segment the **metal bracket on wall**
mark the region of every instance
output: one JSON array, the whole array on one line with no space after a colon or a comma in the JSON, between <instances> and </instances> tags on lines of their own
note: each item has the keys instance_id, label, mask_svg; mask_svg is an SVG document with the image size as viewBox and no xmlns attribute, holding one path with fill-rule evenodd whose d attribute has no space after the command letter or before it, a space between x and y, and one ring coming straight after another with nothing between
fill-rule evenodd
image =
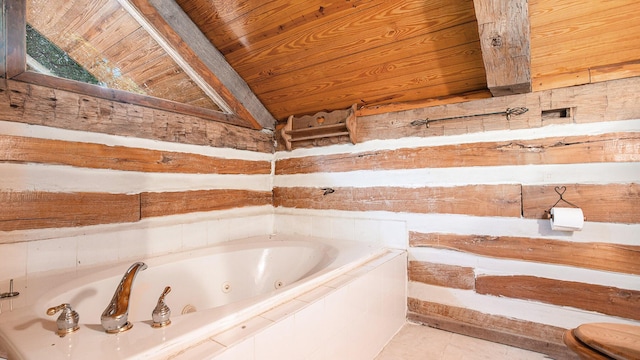
<instances>
[{"instance_id":1,"label":"metal bracket on wall","mask_svg":"<svg viewBox=\"0 0 640 360\"><path fill-rule=\"evenodd\" d=\"M415 120L410 123L411 126L415 126L426 125L427 128L429 128L429 123L433 122L449 120L466 118L483 116L496 115L505 115L508 121L512 115L520 115L526 113L529 109L525 107L517 107L515 108L508 108L504 111L487 113L480 114L466 115L452 117L433 119L425 119Z\"/></svg>"}]
</instances>

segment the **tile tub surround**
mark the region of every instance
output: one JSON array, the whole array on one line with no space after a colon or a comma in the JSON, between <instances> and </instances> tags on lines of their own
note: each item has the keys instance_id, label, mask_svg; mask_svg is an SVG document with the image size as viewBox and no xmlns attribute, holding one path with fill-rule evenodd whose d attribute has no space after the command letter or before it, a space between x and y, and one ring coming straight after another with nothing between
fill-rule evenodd
<instances>
[{"instance_id":1,"label":"tile tub surround","mask_svg":"<svg viewBox=\"0 0 640 360\"><path fill-rule=\"evenodd\" d=\"M178 360L197 360L209 359L220 360L265 360L269 359L350 360L369 360L374 358L406 322L406 251L390 250L383 255L302 295L232 328L168 358Z\"/></svg>"},{"instance_id":2,"label":"tile tub surround","mask_svg":"<svg viewBox=\"0 0 640 360\"><path fill-rule=\"evenodd\" d=\"M79 354L84 352L83 348L93 348L92 342L96 340L102 341L100 347L107 349L124 341L132 346L117 347L119 353L125 358L136 354L155 359L172 358L179 355L194 345L204 341L214 335L271 309L278 305L295 299L297 304L311 303L313 298L306 293L324 295L341 285L359 278L362 273L373 273L370 286L356 290L356 294L363 294L368 290L368 296L376 299L377 284L388 288L385 272L373 271L379 264L387 262L390 252L396 256L401 255L403 259L394 274L401 280L397 289L389 290L394 296L396 308L400 310L396 314L400 325L404 321L406 314L406 252L398 250L385 250L378 247L363 247L353 242L325 239L330 242L334 241L336 247L345 248L344 257L340 256L335 262L338 267L319 277L303 284L299 288L293 288L274 298L246 309L240 307L245 303L231 306L238 309L231 313L231 308L223 311L227 316L223 322L214 322L214 315L221 312L215 308L196 313L173 317L171 326L161 331L137 325L138 330L121 335L105 337L88 330L95 330L92 326L59 340L51 339L48 344L56 343L55 347L39 347L40 351L46 348L56 350L53 355L60 353ZM70 276L70 280L85 275L95 273L96 267L90 267L63 274L53 272L41 278L32 277L20 297L14 300L2 300L3 317L10 316L3 320L21 323L29 323L34 309L29 309L25 312L15 313L16 310L29 305L26 300L34 301L41 298L38 294L40 289L46 291L50 279L56 279L54 283L59 283L61 275ZM351 307L351 311L359 313L367 312L373 316L380 313L380 307L375 307L375 311L371 310L370 301L362 298L358 306ZM51 320L44 323L44 330L48 332L55 330L55 323ZM190 252L170 255L171 259L184 257L191 257ZM400 326L399 324L380 344L380 349ZM143 350L150 343L154 349ZM7 309L10 301L14 311ZM204 357L197 355L192 358L200 359ZM299 326L301 321L300 314L297 321ZM4 323L11 328L11 323ZM381 298L385 303L390 301ZM40 332L37 328L29 328ZM46 304L40 304L44 309ZM20 342L28 341L23 338ZM344 263L350 259L350 263Z\"/></svg>"}]
</instances>

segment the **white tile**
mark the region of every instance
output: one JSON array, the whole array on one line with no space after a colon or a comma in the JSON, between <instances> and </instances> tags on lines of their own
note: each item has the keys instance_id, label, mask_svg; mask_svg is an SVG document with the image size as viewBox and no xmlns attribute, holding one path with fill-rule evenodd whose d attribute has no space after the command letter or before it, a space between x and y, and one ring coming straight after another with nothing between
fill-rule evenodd
<instances>
[{"instance_id":1,"label":"white tile","mask_svg":"<svg viewBox=\"0 0 640 360\"><path fill-rule=\"evenodd\" d=\"M217 356L213 358L216 360L255 360L254 342L254 338L251 337L229 348ZM196 356L194 359L198 359Z\"/></svg>"},{"instance_id":2,"label":"white tile","mask_svg":"<svg viewBox=\"0 0 640 360\"><path fill-rule=\"evenodd\" d=\"M27 244L27 273L30 274L38 272L65 269L75 268L76 264L77 246L77 240L74 236L70 238L62 238L46 240L32 241Z\"/></svg>"},{"instance_id":3,"label":"white tile","mask_svg":"<svg viewBox=\"0 0 640 360\"><path fill-rule=\"evenodd\" d=\"M231 346L241 341L250 336L253 336L257 332L267 327L273 323L271 320L259 316L249 319L249 320L237 325L230 329L212 337L213 340L225 346Z\"/></svg>"},{"instance_id":4,"label":"white tile","mask_svg":"<svg viewBox=\"0 0 640 360\"><path fill-rule=\"evenodd\" d=\"M382 241L380 234L380 220L364 219L354 219L354 241L360 241L374 244L378 244Z\"/></svg>"},{"instance_id":5,"label":"white tile","mask_svg":"<svg viewBox=\"0 0 640 360\"><path fill-rule=\"evenodd\" d=\"M225 220L217 219L215 220L211 220L206 222L207 228L207 245L213 245L230 240L229 233L229 223Z\"/></svg>"},{"instance_id":6,"label":"white tile","mask_svg":"<svg viewBox=\"0 0 640 360\"><path fill-rule=\"evenodd\" d=\"M261 316L268 319L272 321L276 321L290 315L292 315L296 312L309 305L308 302L301 301L296 299L293 299L270 310L260 315Z\"/></svg>"},{"instance_id":7,"label":"white tile","mask_svg":"<svg viewBox=\"0 0 640 360\"><path fill-rule=\"evenodd\" d=\"M224 221L228 222L229 236L231 240L245 238L260 235L267 234L268 230L265 224L261 221L261 217L240 217L238 218L225 219Z\"/></svg>"},{"instance_id":8,"label":"white tile","mask_svg":"<svg viewBox=\"0 0 640 360\"><path fill-rule=\"evenodd\" d=\"M310 354L305 357L304 360L321 360L330 359L326 357L326 346L320 346L320 347Z\"/></svg>"},{"instance_id":9,"label":"white tile","mask_svg":"<svg viewBox=\"0 0 640 360\"><path fill-rule=\"evenodd\" d=\"M330 360L354 360L351 349L352 340L350 335L352 335L351 329L349 327L345 327L341 329L335 329L335 331L330 334L328 341L324 348L325 354L325 359Z\"/></svg>"},{"instance_id":10,"label":"white tile","mask_svg":"<svg viewBox=\"0 0 640 360\"><path fill-rule=\"evenodd\" d=\"M148 254L164 254L172 252L176 252L182 250L182 224L175 225L156 227L148 228L145 234Z\"/></svg>"},{"instance_id":11,"label":"white tile","mask_svg":"<svg viewBox=\"0 0 640 360\"><path fill-rule=\"evenodd\" d=\"M354 219L350 218L339 218L331 218L331 237L336 239L355 240L355 226Z\"/></svg>"},{"instance_id":12,"label":"white tile","mask_svg":"<svg viewBox=\"0 0 640 360\"><path fill-rule=\"evenodd\" d=\"M311 223L312 229L312 236L320 237L324 238L328 238L332 237L332 220L328 217L323 217L317 216L315 217L311 217L312 225Z\"/></svg>"},{"instance_id":13,"label":"white tile","mask_svg":"<svg viewBox=\"0 0 640 360\"><path fill-rule=\"evenodd\" d=\"M408 233L405 221L381 221L380 226L380 234L382 243L391 248L403 249L407 249L408 245Z\"/></svg>"},{"instance_id":14,"label":"white tile","mask_svg":"<svg viewBox=\"0 0 640 360\"><path fill-rule=\"evenodd\" d=\"M354 277L346 274L343 274L331 280L324 284L324 286L335 288L339 288L344 286L350 282L354 280Z\"/></svg>"},{"instance_id":15,"label":"white tile","mask_svg":"<svg viewBox=\"0 0 640 360\"><path fill-rule=\"evenodd\" d=\"M293 317L288 317L280 321L274 323L263 331L255 335L254 341L255 349L255 360L271 360L275 359L282 360L296 360L296 348L292 345L295 340L294 333L294 321Z\"/></svg>"},{"instance_id":16,"label":"white tile","mask_svg":"<svg viewBox=\"0 0 640 360\"><path fill-rule=\"evenodd\" d=\"M77 262L78 266L103 264L118 261L119 245L118 237L113 233L99 233L101 234L96 234L81 236L77 238Z\"/></svg>"},{"instance_id":17,"label":"white tile","mask_svg":"<svg viewBox=\"0 0 640 360\"><path fill-rule=\"evenodd\" d=\"M220 359L220 357L216 357L215 355L220 353L226 348L218 343L212 340L207 340L188 349L183 350L178 354L171 357L172 360L191 360L196 359L200 360L215 359Z\"/></svg>"},{"instance_id":18,"label":"white tile","mask_svg":"<svg viewBox=\"0 0 640 360\"><path fill-rule=\"evenodd\" d=\"M297 297L296 299L309 303L315 302L336 290L334 288L321 285Z\"/></svg>"},{"instance_id":19,"label":"white tile","mask_svg":"<svg viewBox=\"0 0 640 360\"><path fill-rule=\"evenodd\" d=\"M276 233L285 234L290 234L306 236L312 235L313 226L312 225L313 218L306 216L284 215L276 217L276 226L275 224Z\"/></svg>"},{"instance_id":20,"label":"white tile","mask_svg":"<svg viewBox=\"0 0 640 360\"><path fill-rule=\"evenodd\" d=\"M182 245L183 249L190 249L204 247L207 245L208 239L208 229L207 222L198 222L196 223L182 224Z\"/></svg>"},{"instance_id":21,"label":"white tile","mask_svg":"<svg viewBox=\"0 0 640 360\"><path fill-rule=\"evenodd\" d=\"M353 300L353 304L349 302L350 298L349 293L350 290L348 286L342 286L325 298L325 307L327 320L333 330L342 329L346 327L350 322L351 316L353 311L356 310L357 303Z\"/></svg>"},{"instance_id":22,"label":"white tile","mask_svg":"<svg viewBox=\"0 0 640 360\"><path fill-rule=\"evenodd\" d=\"M296 358L300 359L305 358L325 344L330 333L329 328L332 324L328 323L324 299L321 299L299 311L294 314L294 326L295 336L293 344L297 349L297 353Z\"/></svg>"},{"instance_id":23,"label":"white tile","mask_svg":"<svg viewBox=\"0 0 640 360\"><path fill-rule=\"evenodd\" d=\"M0 262L2 265L0 272L0 280L15 278L26 276L27 270L27 253L28 251L27 242L22 243L2 244L0 246Z\"/></svg>"},{"instance_id":24,"label":"white tile","mask_svg":"<svg viewBox=\"0 0 640 360\"><path fill-rule=\"evenodd\" d=\"M148 254L147 241L147 234L146 229L132 229L113 233L118 239L118 260L128 260L141 258Z\"/></svg>"}]
</instances>

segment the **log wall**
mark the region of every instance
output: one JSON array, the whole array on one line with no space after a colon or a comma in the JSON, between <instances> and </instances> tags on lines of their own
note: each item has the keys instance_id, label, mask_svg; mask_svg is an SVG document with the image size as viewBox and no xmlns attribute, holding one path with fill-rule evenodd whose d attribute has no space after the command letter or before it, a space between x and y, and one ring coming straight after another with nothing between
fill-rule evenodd
<instances>
[{"instance_id":1,"label":"log wall","mask_svg":"<svg viewBox=\"0 0 640 360\"><path fill-rule=\"evenodd\" d=\"M8 80L0 85L0 206L4 209L0 214L0 279L17 278L35 272L111 262L192 248L235 238L270 233L272 218L271 166L274 148L272 138L268 133L162 110L112 101L41 86Z\"/></svg>"},{"instance_id":2,"label":"log wall","mask_svg":"<svg viewBox=\"0 0 640 360\"><path fill-rule=\"evenodd\" d=\"M562 331L586 322L605 321L639 323L640 260L640 132L639 77L596 84L392 112L375 113L363 108L358 119L357 144L276 152L274 206L283 219L276 226L279 232L336 236L363 241L375 241L409 250L409 318L434 326L545 353L557 359L572 358L561 341ZM555 187L564 188L563 198L580 207L587 218L583 230L574 232L552 231L547 216L548 210L559 200ZM523 106L529 110L522 115L487 114Z\"/></svg>"}]
</instances>

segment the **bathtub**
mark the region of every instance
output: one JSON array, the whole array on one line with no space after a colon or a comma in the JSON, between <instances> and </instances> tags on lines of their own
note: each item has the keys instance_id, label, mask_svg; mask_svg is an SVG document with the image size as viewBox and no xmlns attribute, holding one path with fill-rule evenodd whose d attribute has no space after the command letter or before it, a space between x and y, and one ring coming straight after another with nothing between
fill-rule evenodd
<instances>
[{"instance_id":1,"label":"bathtub","mask_svg":"<svg viewBox=\"0 0 640 360\"><path fill-rule=\"evenodd\" d=\"M138 273L132 287L129 309L129 320L134 324L130 330L119 334L106 334L100 323L100 316L110 300L123 274L133 261L95 268L79 268L71 272L42 276L32 276L22 282L29 284L18 289L22 294L13 300L3 300L0 318L0 348L4 350L10 359L54 359L175 358L188 349L211 337L304 294L380 256L386 250L354 242L278 236L237 240L206 248L181 253L143 259L149 268ZM80 315L80 330L60 338L56 334L56 316L46 316L46 309L68 302ZM164 298L172 313L170 326L161 328L152 327L151 314L165 286L171 286L171 292Z\"/></svg>"}]
</instances>

